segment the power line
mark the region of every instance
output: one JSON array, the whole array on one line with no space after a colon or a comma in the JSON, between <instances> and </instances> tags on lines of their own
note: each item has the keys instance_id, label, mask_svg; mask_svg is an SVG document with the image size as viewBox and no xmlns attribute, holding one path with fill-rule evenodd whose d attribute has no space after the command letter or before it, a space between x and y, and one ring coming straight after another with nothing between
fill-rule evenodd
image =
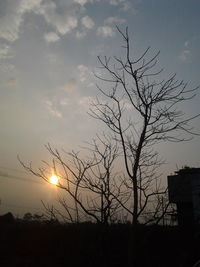
<instances>
[{"instance_id":1,"label":"power line","mask_svg":"<svg viewBox=\"0 0 200 267\"><path fill-rule=\"evenodd\" d=\"M28 174L26 173L28 172L24 171L18 169L6 167L0 166L1 169L4 169L14 171L23 173Z\"/></svg>"},{"instance_id":2,"label":"power line","mask_svg":"<svg viewBox=\"0 0 200 267\"><path fill-rule=\"evenodd\" d=\"M10 179L14 179L26 182L34 183L44 185L44 183L30 179L29 180L25 178L20 177L12 175L4 174L5 173L0 173L0 177L9 178Z\"/></svg>"}]
</instances>

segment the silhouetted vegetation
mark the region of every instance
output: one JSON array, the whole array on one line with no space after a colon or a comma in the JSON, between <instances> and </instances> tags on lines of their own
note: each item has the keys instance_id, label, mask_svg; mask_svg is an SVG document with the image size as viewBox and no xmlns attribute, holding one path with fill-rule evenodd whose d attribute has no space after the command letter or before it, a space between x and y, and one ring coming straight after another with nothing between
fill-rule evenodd
<instances>
[{"instance_id":1,"label":"silhouetted vegetation","mask_svg":"<svg viewBox=\"0 0 200 267\"><path fill-rule=\"evenodd\" d=\"M120 224L105 225L88 222L76 224L68 223L63 224L54 221L40 220L32 220L17 219L11 223L1 225L1 231L0 239L1 249L0 266L27 267L38 266L36 267L49 266L68 266L72 267L79 266L102 266L106 267L117 266L148 266L171 267L175 266L188 267L193 265L200 255L200 249L199 245L200 239L200 229L180 229L176 227L154 225L150 226L138 225L136 228L135 235L137 246L133 252L131 239L133 227L131 224ZM134 255L134 265L131 263Z\"/></svg>"}]
</instances>

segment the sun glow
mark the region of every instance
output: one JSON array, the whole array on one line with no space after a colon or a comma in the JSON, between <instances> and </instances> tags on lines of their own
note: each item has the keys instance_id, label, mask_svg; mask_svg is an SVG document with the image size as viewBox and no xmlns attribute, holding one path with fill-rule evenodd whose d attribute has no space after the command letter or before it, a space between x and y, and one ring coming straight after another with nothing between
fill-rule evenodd
<instances>
[{"instance_id":1,"label":"sun glow","mask_svg":"<svg viewBox=\"0 0 200 267\"><path fill-rule=\"evenodd\" d=\"M49 180L50 180L50 183L56 185L58 185L59 181L59 179L56 175L52 175Z\"/></svg>"}]
</instances>

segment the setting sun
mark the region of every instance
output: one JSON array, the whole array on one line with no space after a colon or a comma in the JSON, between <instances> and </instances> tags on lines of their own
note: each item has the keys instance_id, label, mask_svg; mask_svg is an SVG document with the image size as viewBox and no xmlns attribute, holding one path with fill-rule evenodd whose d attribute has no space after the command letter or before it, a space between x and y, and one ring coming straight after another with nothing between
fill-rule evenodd
<instances>
[{"instance_id":1,"label":"setting sun","mask_svg":"<svg viewBox=\"0 0 200 267\"><path fill-rule=\"evenodd\" d=\"M59 180L59 179L56 175L52 175L50 178L50 183L56 185L58 184Z\"/></svg>"}]
</instances>

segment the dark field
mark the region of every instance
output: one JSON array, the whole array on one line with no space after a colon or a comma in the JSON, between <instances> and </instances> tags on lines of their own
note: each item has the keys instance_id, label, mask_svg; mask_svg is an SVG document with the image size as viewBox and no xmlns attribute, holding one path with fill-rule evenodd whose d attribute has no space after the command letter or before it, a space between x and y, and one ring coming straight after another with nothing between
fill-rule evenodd
<instances>
[{"instance_id":1,"label":"dark field","mask_svg":"<svg viewBox=\"0 0 200 267\"><path fill-rule=\"evenodd\" d=\"M0 263L0 267L14 266L25 267L38 267L67 266L71 267L80 266L91 266L95 267L104 266L114 266L118 267L135 266L169 267L174 266L178 267L193 266L194 262L200 257L200 239L199 230L179 229L176 227L146 226L138 226L134 233L130 224L117 224L110 226L103 226L90 223L59 225L61 224L53 224L45 222L30 222L16 221L9 224L2 224L0 230L0 242L1 246Z\"/></svg>"}]
</instances>

